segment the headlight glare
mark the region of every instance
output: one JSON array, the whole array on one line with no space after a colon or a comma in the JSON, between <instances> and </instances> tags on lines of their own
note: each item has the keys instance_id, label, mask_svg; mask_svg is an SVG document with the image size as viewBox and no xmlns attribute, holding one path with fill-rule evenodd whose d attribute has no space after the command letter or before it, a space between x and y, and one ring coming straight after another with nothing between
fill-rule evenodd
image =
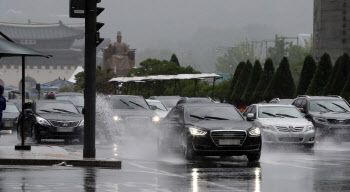
<instances>
[{"instance_id":1,"label":"headlight glare","mask_svg":"<svg viewBox=\"0 0 350 192\"><path fill-rule=\"evenodd\" d=\"M122 119L118 116L116 114L113 118L114 121L120 121Z\"/></svg>"},{"instance_id":2,"label":"headlight glare","mask_svg":"<svg viewBox=\"0 0 350 192\"><path fill-rule=\"evenodd\" d=\"M153 118L152 116L152 121L155 122L159 122L160 121L160 117L158 116L154 116Z\"/></svg>"},{"instance_id":3,"label":"headlight glare","mask_svg":"<svg viewBox=\"0 0 350 192\"><path fill-rule=\"evenodd\" d=\"M250 129L249 134L252 136L260 136L261 132L259 128L258 127L254 127Z\"/></svg>"},{"instance_id":4,"label":"headlight glare","mask_svg":"<svg viewBox=\"0 0 350 192\"><path fill-rule=\"evenodd\" d=\"M191 135L198 136L203 136L207 134L207 131L203 131L198 129L194 127L191 127L189 128Z\"/></svg>"},{"instance_id":5,"label":"headlight glare","mask_svg":"<svg viewBox=\"0 0 350 192\"><path fill-rule=\"evenodd\" d=\"M37 116L36 119L37 122L42 125L50 125L50 123L45 119L41 117Z\"/></svg>"}]
</instances>

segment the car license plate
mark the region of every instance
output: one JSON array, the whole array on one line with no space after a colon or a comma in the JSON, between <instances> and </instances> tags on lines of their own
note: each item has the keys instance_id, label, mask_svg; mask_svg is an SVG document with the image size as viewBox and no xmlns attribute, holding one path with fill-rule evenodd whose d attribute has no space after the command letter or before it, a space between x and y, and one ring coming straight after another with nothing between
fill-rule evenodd
<instances>
[{"instance_id":1,"label":"car license plate","mask_svg":"<svg viewBox=\"0 0 350 192\"><path fill-rule=\"evenodd\" d=\"M8 121L5 121L4 124L5 127L12 127L12 122Z\"/></svg>"},{"instance_id":2,"label":"car license plate","mask_svg":"<svg viewBox=\"0 0 350 192\"><path fill-rule=\"evenodd\" d=\"M289 137L299 137L299 134L289 134Z\"/></svg>"},{"instance_id":3,"label":"car license plate","mask_svg":"<svg viewBox=\"0 0 350 192\"><path fill-rule=\"evenodd\" d=\"M72 128L57 128L57 132L73 132L74 129Z\"/></svg>"},{"instance_id":4,"label":"car license plate","mask_svg":"<svg viewBox=\"0 0 350 192\"><path fill-rule=\"evenodd\" d=\"M240 140L238 139L219 139L219 145L240 145Z\"/></svg>"}]
</instances>

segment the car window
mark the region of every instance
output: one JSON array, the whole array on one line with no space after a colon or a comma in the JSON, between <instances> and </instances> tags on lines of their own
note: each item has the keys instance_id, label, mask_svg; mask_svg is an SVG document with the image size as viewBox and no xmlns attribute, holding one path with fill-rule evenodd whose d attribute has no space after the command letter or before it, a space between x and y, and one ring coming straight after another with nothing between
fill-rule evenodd
<instances>
[{"instance_id":1,"label":"car window","mask_svg":"<svg viewBox=\"0 0 350 192\"><path fill-rule=\"evenodd\" d=\"M248 112L249 114L250 112L251 111L253 106L250 106L244 111L243 116L247 116Z\"/></svg>"},{"instance_id":2,"label":"car window","mask_svg":"<svg viewBox=\"0 0 350 192\"><path fill-rule=\"evenodd\" d=\"M166 107L162 104L164 103L159 102L149 101L147 101L149 105L156 106L157 108L158 109L163 111L167 111Z\"/></svg>"},{"instance_id":3,"label":"car window","mask_svg":"<svg viewBox=\"0 0 350 192\"><path fill-rule=\"evenodd\" d=\"M294 107L276 106L264 106L259 108L259 115L258 113L259 118L304 118L303 116L298 109Z\"/></svg>"},{"instance_id":4,"label":"car window","mask_svg":"<svg viewBox=\"0 0 350 192\"><path fill-rule=\"evenodd\" d=\"M310 111L317 112L349 112L350 110L350 108L346 102L342 100L313 100L311 101L310 102Z\"/></svg>"},{"instance_id":5,"label":"car window","mask_svg":"<svg viewBox=\"0 0 350 192\"><path fill-rule=\"evenodd\" d=\"M306 109L307 107L307 100L303 99L301 104L300 107L301 108Z\"/></svg>"},{"instance_id":6,"label":"car window","mask_svg":"<svg viewBox=\"0 0 350 192\"><path fill-rule=\"evenodd\" d=\"M185 108L185 121L188 122L196 122L204 120L244 120L239 112L232 106L189 106Z\"/></svg>"},{"instance_id":7,"label":"car window","mask_svg":"<svg viewBox=\"0 0 350 192\"><path fill-rule=\"evenodd\" d=\"M302 101L300 100L302 99L298 99L292 104L298 108L300 108L300 105Z\"/></svg>"},{"instance_id":8,"label":"car window","mask_svg":"<svg viewBox=\"0 0 350 192\"><path fill-rule=\"evenodd\" d=\"M175 118L176 118L181 122L183 122L183 113L182 111L183 107L181 106L177 107L176 107L171 110L166 117L167 120L171 120Z\"/></svg>"},{"instance_id":9,"label":"car window","mask_svg":"<svg viewBox=\"0 0 350 192\"><path fill-rule=\"evenodd\" d=\"M252 107L251 113L253 113L256 118L257 109L255 105Z\"/></svg>"},{"instance_id":10,"label":"car window","mask_svg":"<svg viewBox=\"0 0 350 192\"><path fill-rule=\"evenodd\" d=\"M74 105L82 107L84 106L84 96L80 95L62 96L56 95L56 100L62 100L71 101Z\"/></svg>"}]
</instances>

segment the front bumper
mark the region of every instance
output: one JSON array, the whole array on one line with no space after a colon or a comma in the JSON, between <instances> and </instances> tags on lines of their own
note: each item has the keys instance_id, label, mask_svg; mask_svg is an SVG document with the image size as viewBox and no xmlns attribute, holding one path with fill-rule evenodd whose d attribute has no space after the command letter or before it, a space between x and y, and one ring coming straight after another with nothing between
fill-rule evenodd
<instances>
[{"instance_id":1,"label":"front bumper","mask_svg":"<svg viewBox=\"0 0 350 192\"><path fill-rule=\"evenodd\" d=\"M188 138L189 143L193 145L194 154L198 156L239 156L243 155L260 153L261 151L261 137L259 136L255 137L247 136L241 145L229 146L221 146L216 144L213 140L209 133L208 135L202 136L195 136L189 135Z\"/></svg>"},{"instance_id":2,"label":"front bumper","mask_svg":"<svg viewBox=\"0 0 350 192\"><path fill-rule=\"evenodd\" d=\"M328 124L324 124L315 122L314 124L316 128L319 132L320 133L320 137L327 137L340 139L343 141L350 141L350 125L344 125Z\"/></svg>"},{"instance_id":3,"label":"front bumper","mask_svg":"<svg viewBox=\"0 0 350 192\"><path fill-rule=\"evenodd\" d=\"M60 132L60 129L62 129L57 127L44 125L36 124L35 126L36 132L37 130L41 139L78 139L82 137L83 137L84 131L84 126L80 126L74 127L73 126L72 131L63 132L62 130Z\"/></svg>"},{"instance_id":4,"label":"front bumper","mask_svg":"<svg viewBox=\"0 0 350 192\"><path fill-rule=\"evenodd\" d=\"M264 130L262 134L263 140L264 143L271 144L275 144L273 143L280 144L288 144L303 145L307 145L314 144L315 142L315 133L314 131L310 131L304 132L306 131L298 132L280 132L276 131Z\"/></svg>"}]
</instances>

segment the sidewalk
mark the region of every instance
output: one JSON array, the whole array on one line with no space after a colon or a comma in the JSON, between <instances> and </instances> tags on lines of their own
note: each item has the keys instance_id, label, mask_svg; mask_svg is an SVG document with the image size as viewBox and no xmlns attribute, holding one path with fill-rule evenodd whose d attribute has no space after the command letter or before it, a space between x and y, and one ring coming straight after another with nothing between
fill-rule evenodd
<instances>
[{"instance_id":1,"label":"sidewalk","mask_svg":"<svg viewBox=\"0 0 350 192\"><path fill-rule=\"evenodd\" d=\"M110 160L96 159L83 159L81 154L76 154L70 153L64 149L60 147L56 146L32 146L30 151L26 151L16 150L14 146L0 146L0 165L35 165L50 166L64 162L68 165L77 166L103 167L105 167L121 169L121 161Z\"/></svg>"}]
</instances>

